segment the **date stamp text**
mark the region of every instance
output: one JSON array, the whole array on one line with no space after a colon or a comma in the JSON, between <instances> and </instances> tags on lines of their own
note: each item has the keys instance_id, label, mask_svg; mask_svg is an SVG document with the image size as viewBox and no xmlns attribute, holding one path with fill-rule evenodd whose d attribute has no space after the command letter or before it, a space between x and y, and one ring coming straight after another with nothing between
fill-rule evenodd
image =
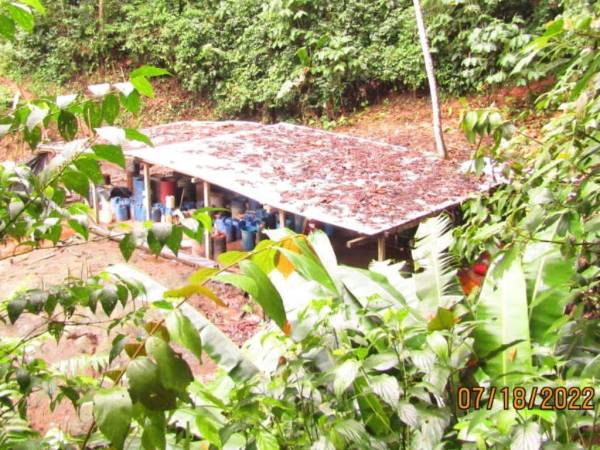
<instances>
[{"instance_id":1,"label":"date stamp text","mask_svg":"<svg viewBox=\"0 0 600 450\"><path fill-rule=\"evenodd\" d=\"M532 387L528 390L523 387L517 386L513 388L505 387L500 388L496 387L459 387L457 391L457 406L459 410L479 410L484 408L491 410L496 402L501 402L503 409L529 410L538 408L542 410L594 410L593 402L595 394L594 388L590 387L581 388L577 387Z\"/></svg>"}]
</instances>

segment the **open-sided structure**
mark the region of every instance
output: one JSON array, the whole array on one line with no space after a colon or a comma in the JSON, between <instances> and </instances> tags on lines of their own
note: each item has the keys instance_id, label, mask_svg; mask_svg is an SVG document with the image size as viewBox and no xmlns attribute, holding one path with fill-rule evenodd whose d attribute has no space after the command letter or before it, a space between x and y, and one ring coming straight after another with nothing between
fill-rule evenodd
<instances>
[{"instance_id":1,"label":"open-sided structure","mask_svg":"<svg viewBox=\"0 0 600 450\"><path fill-rule=\"evenodd\" d=\"M378 239L378 258L385 257L385 237L395 232L412 227L421 220L462 202L469 196L490 186L463 174L460 168L461 161L441 160L434 153L286 123L266 125L249 122L180 122L157 126L143 130L153 141L153 148L137 142L126 146L126 156L143 163L147 190L151 190L148 167L158 165L204 182L204 198L207 205L211 185L216 185L280 210L281 214L291 213L355 232L360 237ZM150 211L150 196L147 197L146 211Z\"/></svg>"}]
</instances>

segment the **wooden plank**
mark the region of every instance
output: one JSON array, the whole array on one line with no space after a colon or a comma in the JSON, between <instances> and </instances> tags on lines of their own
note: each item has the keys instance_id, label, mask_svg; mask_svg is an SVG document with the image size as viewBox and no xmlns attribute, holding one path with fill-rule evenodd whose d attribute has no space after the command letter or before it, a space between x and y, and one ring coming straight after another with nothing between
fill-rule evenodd
<instances>
[{"instance_id":1,"label":"wooden plank","mask_svg":"<svg viewBox=\"0 0 600 450\"><path fill-rule=\"evenodd\" d=\"M360 237L352 239L346 242L346 247L350 249L356 247L364 245L368 243L373 240L373 236L360 236Z\"/></svg>"},{"instance_id":2,"label":"wooden plank","mask_svg":"<svg viewBox=\"0 0 600 450\"><path fill-rule=\"evenodd\" d=\"M209 230L205 230L204 235L204 239L205 257L210 260L211 258L211 238ZM203 185L203 193L204 207L210 207L210 183L204 180Z\"/></svg>"}]
</instances>

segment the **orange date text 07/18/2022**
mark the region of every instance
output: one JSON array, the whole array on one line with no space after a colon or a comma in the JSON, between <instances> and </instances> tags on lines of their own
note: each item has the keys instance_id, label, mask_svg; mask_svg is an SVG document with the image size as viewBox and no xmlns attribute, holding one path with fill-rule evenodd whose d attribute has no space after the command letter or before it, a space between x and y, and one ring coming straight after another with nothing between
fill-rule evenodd
<instances>
[{"instance_id":1,"label":"orange date text 07/18/2022","mask_svg":"<svg viewBox=\"0 0 600 450\"><path fill-rule=\"evenodd\" d=\"M500 402L504 410L513 409L518 410L538 408L544 410L594 410L593 404L595 392L593 387L532 387L528 389L517 386L512 388L506 387L458 387L456 401L458 409L467 410L492 409L495 403Z\"/></svg>"}]
</instances>

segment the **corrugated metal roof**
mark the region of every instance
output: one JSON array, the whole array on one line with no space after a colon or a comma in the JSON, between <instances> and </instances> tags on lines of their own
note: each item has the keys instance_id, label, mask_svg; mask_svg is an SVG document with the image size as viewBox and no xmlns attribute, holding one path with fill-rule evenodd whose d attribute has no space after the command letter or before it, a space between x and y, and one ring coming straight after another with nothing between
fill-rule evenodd
<instances>
[{"instance_id":1,"label":"corrugated metal roof","mask_svg":"<svg viewBox=\"0 0 600 450\"><path fill-rule=\"evenodd\" d=\"M462 161L441 160L432 152L402 147L381 142L284 123L273 125L229 121L225 122L180 122L149 128L143 131L152 138L155 147L148 147L142 144L127 145L126 155L201 179L280 209L367 235L375 235L401 227L461 202L474 193L491 187L463 174L460 168Z\"/></svg>"}]
</instances>

